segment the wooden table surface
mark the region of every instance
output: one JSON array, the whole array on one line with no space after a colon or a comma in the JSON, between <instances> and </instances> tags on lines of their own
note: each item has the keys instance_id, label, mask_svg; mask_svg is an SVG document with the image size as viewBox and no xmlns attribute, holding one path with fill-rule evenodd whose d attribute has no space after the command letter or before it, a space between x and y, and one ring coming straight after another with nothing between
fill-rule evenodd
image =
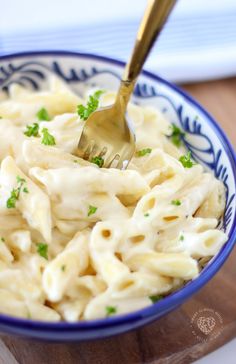
<instances>
[{"instance_id":1,"label":"wooden table surface","mask_svg":"<svg viewBox=\"0 0 236 364\"><path fill-rule=\"evenodd\" d=\"M214 350L236 336L236 248L218 274L198 293L178 309L156 322L136 331L104 340L95 342L74 344L51 344L32 341L6 336L1 336L0 343L0 364L106 364L131 364L135 363L156 364L181 364L190 363ZM195 97L220 123L232 142L236 147L236 78L190 85L186 85L182 87ZM196 313L205 308L216 311L222 319L223 323L222 329L217 337L211 340L209 335L203 342L193 334L191 324L192 319Z\"/></svg>"}]
</instances>

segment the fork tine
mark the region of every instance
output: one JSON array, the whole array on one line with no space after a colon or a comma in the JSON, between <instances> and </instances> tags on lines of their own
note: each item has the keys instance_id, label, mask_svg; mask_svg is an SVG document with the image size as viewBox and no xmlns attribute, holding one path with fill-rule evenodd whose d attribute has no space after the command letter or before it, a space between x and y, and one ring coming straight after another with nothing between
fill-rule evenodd
<instances>
[{"instance_id":1,"label":"fork tine","mask_svg":"<svg viewBox=\"0 0 236 364\"><path fill-rule=\"evenodd\" d=\"M95 143L92 147L92 148L89 155L89 160L90 160L94 157L98 155L98 145L96 144Z\"/></svg>"},{"instance_id":2,"label":"fork tine","mask_svg":"<svg viewBox=\"0 0 236 364\"><path fill-rule=\"evenodd\" d=\"M78 153L79 157L84 158L85 153L87 152L90 144L90 141L84 132L85 131L83 131L80 137L79 142L77 148L77 155Z\"/></svg>"},{"instance_id":3,"label":"fork tine","mask_svg":"<svg viewBox=\"0 0 236 364\"><path fill-rule=\"evenodd\" d=\"M126 169L132 157L133 153L122 153L122 155L121 155L115 168L122 169Z\"/></svg>"},{"instance_id":4,"label":"fork tine","mask_svg":"<svg viewBox=\"0 0 236 364\"><path fill-rule=\"evenodd\" d=\"M85 132L85 130L83 130L79 140L78 146L80 149L84 149L85 145L89 144L90 141Z\"/></svg>"},{"instance_id":5,"label":"fork tine","mask_svg":"<svg viewBox=\"0 0 236 364\"><path fill-rule=\"evenodd\" d=\"M87 144L83 149L79 147L77 149L77 153L78 157L83 158L85 158L85 153L88 149L89 148L89 144Z\"/></svg>"},{"instance_id":6,"label":"fork tine","mask_svg":"<svg viewBox=\"0 0 236 364\"><path fill-rule=\"evenodd\" d=\"M103 157L107 152L108 148L107 150L107 147L103 147L103 148L99 154L98 155L99 157Z\"/></svg>"},{"instance_id":7,"label":"fork tine","mask_svg":"<svg viewBox=\"0 0 236 364\"><path fill-rule=\"evenodd\" d=\"M121 158L119 159L117 164L116 167L116 168L121 169L122 169L124 160L123 161L123 157L119 157Z\"/></svg>"},{"instance_id":8,"label":"fork tine","mask_svg":"<svg viewBox=\"0 0 236 364\"><path fill-rule=\"evenodd\" d=\"M113 162L117 161L116 160L118 161L120 157L117 153L116 155L113 154L111 155L107 158L105 160L104 164L106 168L110 168Z\"/></svg>"},{"instance_id":9,"label":"fork tine","mask_svg":"<svg viewBox=\"0 0 236 364\"><path fill-rule=\"evenodd\" d=\"M83 158L88 160L90 157L91 152L93 147L94 146L90 143L87 147L84 152L84 154Z\"/></svg>"}]
</instances>

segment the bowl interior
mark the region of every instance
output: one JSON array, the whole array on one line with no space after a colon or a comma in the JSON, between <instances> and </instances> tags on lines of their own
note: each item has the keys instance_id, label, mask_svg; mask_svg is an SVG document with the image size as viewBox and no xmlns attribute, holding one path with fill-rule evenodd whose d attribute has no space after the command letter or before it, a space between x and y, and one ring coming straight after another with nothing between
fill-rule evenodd
<instances>
[{"instance_id":1,"label":"bowl interior","mask_svg":"<svg viewBox=\"0 0 236 364\"><path fill-rule=\"evenodd\" d=\"M151 73L145 72L140 76L134 91L133 101L141 105L150 105L158 108L170 122L178 124L186 133L184 142L196 160L214 173L217 178L223 181L226 188L226 207L224 216L218 226L229 235L230 239L217 255L205 267L196 281L218 260L211 272L206 277L205 282L215 273L226 258L233 246L235 237L236 213L235 184L236 186L235 156L232 148L225 135L209 114L191 98L179 89ZM0 58L0 88L6 93L11 83L17 83L33 90L45 89L48 84L48 76L53 73L62 78L73 90L82 95L86 87L97 86L104 89L117 90L123 69L123 64L117 61L106 59L102 57L61 52L36 53L7 56ZM188 285L193 285L192 281L180 290L186 290ZM202 281L198 288L205 283Z\"/></svg>"},{"instance_id":2,"label":"bowl interior","mask_svg":"<svg viewBox=\"0 0 236 364\"><path fill-rule=\"evenodd\" d=\"M140 76L134 91L133 101L141 105L150 105L156 107L164 114L168 121L178 124L186 133L184 140L186 147L191 151L194 158L214 173L216 177L224 182L227 194L227 200L225 214L220 223L220 228L229 234L233 225L236 213L235 184L233 166L235 162L231 148L223 132L211 117L196 102L181 91L160 78L146 72ZM61 52L58 54L45 52L12 57L5 57L1 60L0 79L0 89L6 91L13 82L35 90L45 89L48 85L48 77L52 72L63 79L78 94L82 95L87 87L98 86L105 89L117 90L123 69L123 64L118 62L90 55L75 55Z\"/></svg>"}]
</instances>

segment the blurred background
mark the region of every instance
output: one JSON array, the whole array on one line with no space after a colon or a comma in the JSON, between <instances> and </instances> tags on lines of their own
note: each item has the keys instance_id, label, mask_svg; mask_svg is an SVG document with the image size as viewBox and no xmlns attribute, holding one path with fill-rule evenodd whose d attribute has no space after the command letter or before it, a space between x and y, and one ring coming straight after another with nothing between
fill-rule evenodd
<instances>
[{"instance_id":1,"label":"blurred background","mask_svg":"<svg viewBox=\"0 0 236 364\"><path fill-rule=\"evenodd\" d=\"M16 52L38 50L64 50L95 53L123 60L127 60L131 51L137 29L147 1L143 0L121 0L117 1L107 0L42 0L38 1L26 0L9 0L4 2L4 6L0 14L0 55ZM190 82L221 78L236 75L236 0L179 0L165 28L145 65L146 69L156 72L160 75L174 82Z\"/></svg>"}]
</instances>

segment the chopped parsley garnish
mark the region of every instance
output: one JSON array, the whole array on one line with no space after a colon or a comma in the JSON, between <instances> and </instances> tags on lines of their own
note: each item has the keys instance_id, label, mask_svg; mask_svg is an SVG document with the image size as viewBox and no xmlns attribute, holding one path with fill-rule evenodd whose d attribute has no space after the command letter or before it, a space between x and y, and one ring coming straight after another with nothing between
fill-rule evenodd
<instances>
[{"instance_id":1,"label":"chopped parsley garnish","mask_svg":"<svg viewBox=\"0 0 236 364\"><path fill-rule=\"evenodd\" d=\"M182 235L180 235L179 240L182 241L184 240L184 236Z\"/></svg>"},{"instance_id":2,"label":"chopped parsley garnish","mask_svg":"<svg viewBox=\"0 0 236 364\"><path fill-rule=\"evenodd\" d=\"M176 124L172 123L171 126L172 130L172 134L170 136L172 143L178 147L182 144L182 140L185 134Z\"/></svg>"},{"instance_id":3,"label":"chopped parsley garnish","mask_svg":"<svg viewBox=\"0 0 236 364\"><path fill-rule=\"evenodd\" d=\"M150 148L147 148L137 151L136 155L139 157L142 157L146 155L151 153L152 149Z\"/></svg>"},{"instance_id":4,"label":"chopped parsley garnish","mask_svg":"<svg viewBox=\"0 0 236 364\"><path fill-rule=\"evenodd\" d=\"M90 115L98 108L99 102L99 100L100 96L105 92L102 90L98 90L92 95L90 95L86 106L85 106L81 104L77 106L77 112L81 119L86 120L87 120Z\"/></svg>"},{"instance_id":5,"label":"chopped parsley garnish","mask_svg":"<svg viewBox=\"0 0 236 364\"><path fill-rule=\"evenodd\" d=\"M182 155L179 159L179 160L185 169L186 168L190 168L194 165L197 164L191 160L191 152L189 151L186 155Z\"/></svg>"},{"instance_id":6,"label":"chopped parsley garnish","mask_svg":"<svg viewBox=\"0 0 236 364\"><path fill-rule=\"evenodd\" d=\"M6 203L7 208L15 208L16 206L16 201L19 200L20 194L23 187L23 192L27 193L29 192L27 188L27 187L24 186L26 182L27 181L19 176L16 177L17 183L17 188L13 189L11 192L11 194Z\"/></svg>"},{"instance_id":7,"label":"chopped parsley garnish","mask_svg":"<svg viewBox=\"0 0 236 364\"><path fill-rule=\"evenodd\" d=\"M145 213L144 216L145 217L149 217L151 215L149 213Z\"/></svg>"},{"instance_id":8,"label":"chopped parsley garnish","mask_svg":"<svg viewBox=\"0 0 236 364\"><path fill-rule=\"evenodd\" d=\"M172 200L171 203L172 205L179 206L181 205L181 201L179 200Z\"/></svg>"},{"instance_id":9,"label":"chopped parsley garnish","mask_svg":"<svg viewBox=\"0 0 236 364\"><path fill-rule=\"evenodd\" d=\"M49 121L52 119L49 116L48 112L45 108L41 108L37 113L36 115L39 121Z\"/></svg>"},{"instance_id":10,"label":"chopped parsley garnish","mask_svg":"<svg viewBox=\"0 0 236 364\"><path fill-rule=\"evenodd\" d=\"M26 125L26 132L25 130L24 134L29 137L33 136L34 137L38 137L39 135L39 125L38 123L34 123L31 125Z\"/></svg>"},{"instance_id":11,"label":"chopped parsley garnish","mask_svg":"<svg viewBox=\"0 0 236 364\"><path fill-rule=\"evenodd\" d=\"M43 137L41 143L45 145L56 145L55 139L53 135L50 134L47 128L43 128L42 131Z\"/></svg>"},{"instance_id":12,"label":"chopped parsley garnish","mask_svg":"<svg viewBox=\"0 0 236 364\"><path fill-rule=\"evenodd\" d=\"M61 267L61 271L64 272L65 272L66 268L66 265L62 265Z\"/></svg>"},{"instance_id":13,"label":"chopped parsley garnish","mask_svg":"<svg viewBox=\"0 0 236 364\"><path fill-rule=\"evenodd\" d=\"M40 256L46 259L48 259L48 245L43 243L38 243L37 246L37 251Z\"/></svg>"},{"instance_id":14,"label":"chopped parsley garnish","mask_svg":"<svg viewBox=\"0 0 236 364\"><path fill-rule=\"evenodd\" d=\"M4 117L0 116L0 120L1 119Z\"/></svg>"},{"instance_id":15,"label":"chopped parsley garnish","mask_svg":"<svg viewBox=\"0 0 236 364\"><path fill-rule=\"evenodd\" d=\"M160 300L164 298L163 297L162 295L152 295L154 296L149 296L149 299L153 302L151 303L155 303Z\"/></svg>"},{"instance_id":16,"label":"chopped parsley garnish","mask_svg":"<svg viewBox=\"0 0 236 364\"><path fill-rule=\"evenodd\" d=\"M93 163L99 166L99 168L103 168L102 167L104 163L104 159L102 157L96 156L91 159L91 163Z\"/></svg>"},{"instance_id":17,"label":"chopped parsley garnish","mask_svg":"<svg viewBox=\"0 0 236 364\"><path fill-rule=\"evenodd\" d=\"M90 205L89 206L87 217L88 215L88 217L92 215L97 211L97 207Z\"/></svg>"},{"instance_id":18,"label":"chopped parsley garnish","mask_svg":"<svg viewBox=\"0 0 236 364\"><path fill-rule=\"evenodd\" d=\"M27 183L25 182L27 181L19 176L16 177L17 183Z\"/></svg>"},{"instance_id":19,"label":"chopped parsley garnish","mask_svg":"<svg viewBox=\"0 0 236 364\"><path fill-rule=\"evenodd\" d=\"M8 199L6 204L7 208L15 208L16 202L19 198L19 193L18 189L13 189L11 192L11 194L9 198Z\"/></svg>"},{"instance_id":20,"label":"chopped parsley garnish","mask_svg":"<svg viewBox=\"0 0 236 364\"><path fill-rule=\"evenodd\" d=\"M5 242L5 240L2 236L1 238L1 241L4 242Z\"/></svg>"},{"instance_id":21,"label":"chopped parsley garnish","mask_svg":"<svg viewBox=\"0 0 236 364\"><path fill-rule=\"evenodd\" d=\"M33 136L34 137L38 137L39 135L39 125L38 123L34 123L31 125L26 125L26 129L24 133L25 135L29 137ZM39 110L36 115L39 121L50 121L50 118L46 109L44 108L43 108Z\"/></svg>"},{"instance_id":22,"label":"chopped parsley garnish","mask_svg":"<svg viewBox=\"0 0 236 364\"><path fill-rule=\"evenodd\" d=\"M117 312L117 308L113 306L106 306L106 312L107 316L109 316L115 314Z\"/></svg>"}]
</instances>

